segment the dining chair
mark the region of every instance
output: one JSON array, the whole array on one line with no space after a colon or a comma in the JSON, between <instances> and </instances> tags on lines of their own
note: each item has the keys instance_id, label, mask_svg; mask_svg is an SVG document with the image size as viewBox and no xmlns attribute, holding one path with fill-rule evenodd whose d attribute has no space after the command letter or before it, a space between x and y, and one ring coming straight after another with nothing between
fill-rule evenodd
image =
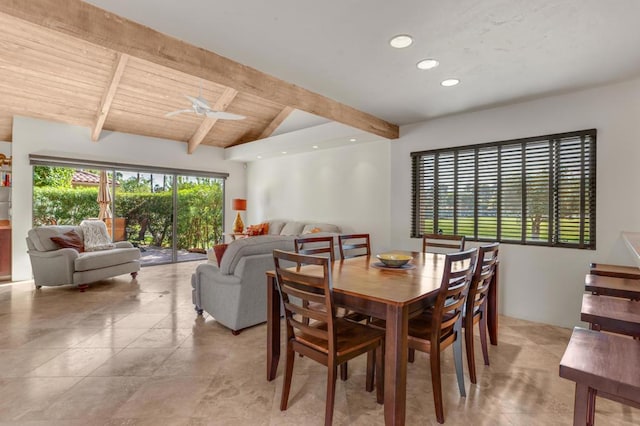
<instances>
[{"instance_id":1,"label":"dining chair","mask_svg":"<svg viewBox=\"0 0 640 426\"><path fill-rule=\"evenodd\" d=\"M335 259L334 248L334 238L331 236L326 236L324 237L306 237L296 238L294 241L295 252L299 254L310 255L327 255L332 263ZM323 309L325 304L315 304L311 303L310 309ZM302 320L305 324L309 325L309 317L303 317ZM309 308L309 302L305 300L302 305L306 308Z\"/></svg>"},{"instance_id":2,"label":"dining chair","mask_svg":"<svg viewBox=\"0 0 640 426\"><path fill-rule=\"evenodd\" d=\"M328 254L331 261L335 261L334 244L334 236L326 236L324 237L303 237L294 239L295 248L295 252L299 254L310 255L317 255Z\"/></svg>"},{"instance_id":3,"label":"dining chair","mask_svg":"<svg viewBox=\"0 0 640 426\"><path fill-rule=\"evenodd\" d=\"M339 236L339 245L341 258L345 259L358 256L371 256L370 238L369 234L345 234Z\"/></svg>"},{"instance_id":4,"label":"dining chair","mask_svg":"<svg viewBox=\"0 0 640 426\"><path fill-rule=\"evenodd\" d=\"M464 380L462 354L462 313L465 303L467 290L472 280L477 256L477 248L461 252L446 254L444 270L441 283L434 306L418 316L409 319L408 330L408 348L429 354L433 394L437 421L444 424L444 415L441 376L441 352L449 346L453 346L455 370L461 397L466 395ZM383 319L375 319L370 323L371 327L385 328L386 323Z\"/></svg>"},{"instance_id":5,"label":"dining chair","mask_svg":"<svg viewBox=\"0 0 640 426\"><path fill-rule=\"evenodd\" d=\"M425 253L444 253L454 251L463 251L465 247L465 235L442 234L438 233L439 234L423 234L423 247L422 251Z\"/></svg>"},{"instance_id":6,"label":"dining chair","mask_svg":"<svg viewBox=\"0 0 640 426\"><path fill-rule=\"evenodd\" d=\"M365 325L348 321L336 316L336 309L333 302L333 296L330 259L323 257L297 254L274 249L274 258L276 282L284 306L286 322L286 365L282 390L280 409L284 412L287 408L296 352L327 366L327 386L325 416L325 425L332 425L338 365L363 354L377 352L377 357L380 361L366 374L372 376L375 368L377 387L376 397L379 404L384 402L384 365L384 331L371 328ZM325 309L321 311L306 308L299 302L304 300L318 304L324 304ZM290 269L280 266L283 260L306 266L302 268ZM313 324L309 325L297 320L295 315L315 319ZM311 268L313 274L307 274L307 268Z\"/></svg>"},{"instance_id":7,"label":"dining chair","mask_svg":"<svg viewBox=\"0 0 640 426\"><path fill-rule=\"evenodd\" d=\"M478 251L478 258L470 287L467 296L463 322L466 351L466 355L468 363L468 369L471 383L477 384L474 350L474 324L479 323L480 338L484 361L485 366L489 364L487 337L487 298L489 289L494 276L498 258L499 244L498 242L480 247Z\"/></svg>"},{"instance_id":8,"label":"dining chair","mask_svg":"<svg viewBox=\"0 0 640 426\"><path fill-rule=\"evenodd\" d=\"M345 259L362 256L371 256L370 235L368 234L344 234L339 236L339 245L341 258ZM369 316L353 311L348 311L342 316L347 320L355 322L369 321ZM348 364L346 363L341 365L340 374L341 380L346 380L348 376Z\"/></svg>"},{"instance_id":9,"label":"dining chair","mask_svg":"<svg viewBox=\"0 0 640 426\"><path fill-rule=\"evenodd\" d=\"M346 234L339 237L340 256L344 259L361 256L371 256L370 238L370 234ZM351 311L344 314L344 318L351 321L360 322L370 318L366 315Z\"/></svg>"}]
</instances>

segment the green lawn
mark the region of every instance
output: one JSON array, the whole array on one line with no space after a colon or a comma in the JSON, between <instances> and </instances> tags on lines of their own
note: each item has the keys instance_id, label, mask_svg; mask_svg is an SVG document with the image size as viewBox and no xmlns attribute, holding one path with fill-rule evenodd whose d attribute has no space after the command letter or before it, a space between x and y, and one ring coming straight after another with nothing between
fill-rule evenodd
<instances>
[{"instance_id":1,"label":"green lawn","mask_svg":"<svg viewBox=\"0 0 640 426\"><path fill-rule=\"evenodd\" d=\"M509 240L520 241L521 229L522 222L521 218L509 217L503 217L501 220L501 240ZM560 226L562 230L562 242L569 243L580 243L579 227L580 219L561 219ZM497 217L480 217L478 221L478 238L496 238L497 234ZM542 220L540 227L540 234L539 238L534 239L531 231L532 225L530 219L527 219L526 227L527 231L526 237L527 241L547 241L549 225L547 220ZM470 217L458 218L458 228L455 233L471 237L474 236L474 219ZM453 219L440 219L438 222L438 228L445 234L454 234L454 226ZM425 229L429 230L433 229L433 220L425 220ZM588 228L585 237L587 240L589 236Z\"/></svg>"}]
</instances>

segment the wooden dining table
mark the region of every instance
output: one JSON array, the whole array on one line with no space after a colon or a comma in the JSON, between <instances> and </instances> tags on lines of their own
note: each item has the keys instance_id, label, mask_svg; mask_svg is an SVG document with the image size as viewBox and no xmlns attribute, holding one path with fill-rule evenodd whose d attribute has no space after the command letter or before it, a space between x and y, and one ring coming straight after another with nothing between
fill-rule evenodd
<instances>
[{"instance_id":1,"label":"wooden dining table","mask_svg":"<svg viewBox=\"0 0 640 426\"><path fill-rule=\"evenodd\" d=\"M445 255L427 253L409 252L413 258L408 268L404 269L383 268L378 266L375 258L364 256L334 261L331 267L334 303L338 306L386 320L385 349L384 413L386 425L404 425L406 412L406 390L408 346L408 320L411 315L431 306L435 300L440 286L445 264ZM268 271L267 279L267 380L275 380L280 355L281 309L280 297L277 288L274 271ZM498 319L497 315L498 269L497 267L488 296L488 325L490 340L493 345L497 344ZM314 266L301 266L311 270Z\"/></svg>"}]
</instances>

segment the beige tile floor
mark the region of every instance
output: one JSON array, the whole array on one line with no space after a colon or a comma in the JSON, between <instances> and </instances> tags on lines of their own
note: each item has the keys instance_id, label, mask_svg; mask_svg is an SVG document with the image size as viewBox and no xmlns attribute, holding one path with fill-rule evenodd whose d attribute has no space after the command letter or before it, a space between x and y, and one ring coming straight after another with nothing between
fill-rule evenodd
<instances>
[{"instance_id":1,"label":"beige tile floor","mask_svg":"<svg viewBox=\"0 0 640 426\"><path fill-rule=\"evenodd\" d=\"M283 369L273 383L266 381L265 353L266 329L263 324L235 336L209 316L197 317L191 303L190 275L197 263L144 267L136 281L131 282L128 275L94 284L84 294L71 287L51 287L36 291L30 282L0 286L0 425L322 425L325 396L325 368L308 359L297 357L288 411L278 411ZM457 391L451 352L445 353L443 364L446 425L553 425L572 424L573 384L558 377L558 364L570 335L570 330L504 317L500 317L500 345L490 348L491 367L478 364L478 385L467 384L467 398L461 398ZM375 396L364 391L364 358L351 362L349 381L338 382L334 425L384 425L382 406L375 403ZM417 354L416 362L408 367L407 425L435 424L428 360L424 354ZM599 398L596 417L597 425L640 425L640 412Z\"/></svg>"}]
</instances>

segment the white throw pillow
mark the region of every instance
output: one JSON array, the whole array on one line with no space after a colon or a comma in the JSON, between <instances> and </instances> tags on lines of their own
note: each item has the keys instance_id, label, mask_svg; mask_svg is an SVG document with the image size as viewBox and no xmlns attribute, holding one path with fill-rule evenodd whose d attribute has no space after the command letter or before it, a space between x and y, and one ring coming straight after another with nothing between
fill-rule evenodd
<instances>
[{"instance_id":1,"label":"white throw pillow","mask_svg":"<svg viewBox=\"0 0 640 426\"><path fill-rule=\"evenodd\" d=\"M104 222L99 220L83 220L80 225L84 235L84 240L85 252L111 249L115 248L115 244L112 243L108 234L106 226Z\"/></svg>"}]
</instances>

